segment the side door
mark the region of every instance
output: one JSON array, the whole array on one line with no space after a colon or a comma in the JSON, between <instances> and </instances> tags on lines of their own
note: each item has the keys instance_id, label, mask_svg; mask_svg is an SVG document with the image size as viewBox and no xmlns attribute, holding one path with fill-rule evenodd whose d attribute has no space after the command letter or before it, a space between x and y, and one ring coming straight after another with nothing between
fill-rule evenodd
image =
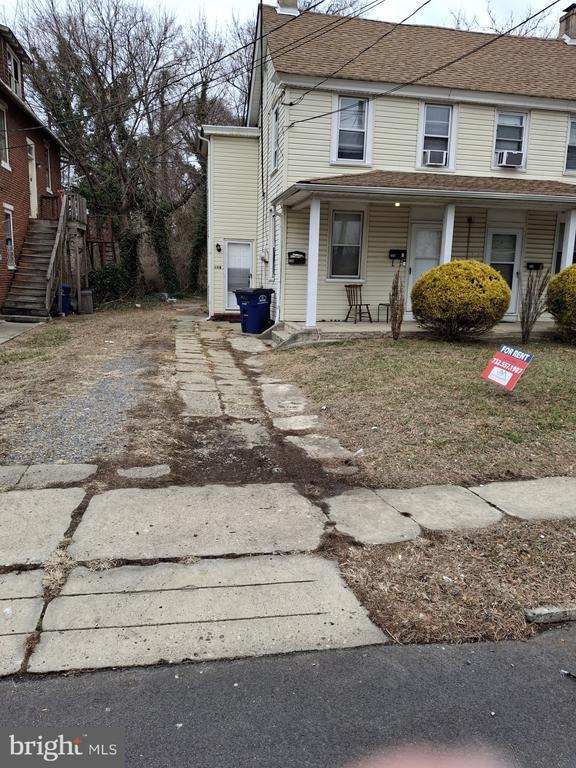
<instances>
[{"instance_id":1,"label":"side door","mask_svg":"<svg viewBox=\"0 0 576 768\"><path fill-rule=\"evenodd\" d=\"M442 234L442 223L413 223L411 227L407 265L408 271L407 286L406 311L411 313L411 300L410 296L412 288L417 279L425 272L439 265L440 261Z\"/></svg>"},{"instance_id":2,"label":"side door","mask_svg":"<svg viewBox=\"0 0 576 768\"><path fill-rule=\"evenodd\" d=\"M226 242L225 247L224 291L225 301L225 309L231 311L238 311L239 308L234 291L251 287L253 256L253 245L252 241L231 240Z\"/></svg>"}]
</instances>

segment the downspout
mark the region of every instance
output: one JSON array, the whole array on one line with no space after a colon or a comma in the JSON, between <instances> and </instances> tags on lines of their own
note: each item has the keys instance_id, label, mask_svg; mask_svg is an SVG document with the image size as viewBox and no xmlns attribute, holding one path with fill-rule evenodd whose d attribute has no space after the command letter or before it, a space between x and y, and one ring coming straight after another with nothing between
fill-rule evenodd
<instances>
[{"instance_id":1,"label":"downspout","mask_svg":"<svg viewBox=\"0 0 576 768\"><path fill-rule=\"evenodd\" d=\"M213 301L213 262L212 243L211 192L212 152L212 142L200 133L199 139L207 144L208 160L208 166L206 180L206 212L208 221L207 234L207 288L208 310L209 319L213 316L214 312Z\"/></svg>"},{"instance_id":2,"label":"downspout","mask_svg":"<svg viewBox=\"0 0 576 768\"><path fill-rule=\"evenodd\" d=\"M278 241L280 244L279 249L279 253L277 253L277 261L278 275L277 286L278 294L276 298L275 320L275 324L280 322L281 309L282 289L283 256L284 252L283 246L284 242L284 221L283 208L280 209L280 212L277 211L277 207L276 205L274 215L280 223L281 231L279 234Z\"/></svg>"}]
</instances>

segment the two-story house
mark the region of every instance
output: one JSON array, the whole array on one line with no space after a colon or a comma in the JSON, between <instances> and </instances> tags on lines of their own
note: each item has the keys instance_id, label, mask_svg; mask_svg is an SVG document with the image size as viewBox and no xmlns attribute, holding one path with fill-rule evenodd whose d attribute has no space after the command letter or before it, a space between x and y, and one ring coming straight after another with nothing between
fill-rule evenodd
<instances>
[{"instance_id":1,"label":"two-story house","mask_svg":"<svg viewBox=\"0 0 576 768\"><path fill-rule=\"evenodd\" d=\"M0 310L7 314L46 314L46 273L57 226L58 191L61 187L60 158L63 145L54 133L40 121L26 101L23 70L30 62L30 58L10 29L0 24L0 206L3 219L3 228L0 240Z\"/></svg>"},{"instance_id":2,"label":"two-story house","mask_svg":"<svg viewBox=\"0 0 576 768\"><path fill-rule=\"evenodd\" d=\"M576 237L576 3L565 10L557 39L507 36L311 13L298 13L294 0L280 0L278 7L260 6L248 110L245 127L203 127L209 159L209 234L208 251L209 311L214 318L238 312L233 290L250 285L275 288L274 319L313 328L321 321L344 320L348 310L345 284L361 284L366 303L386 302L395 270L402 264L409 296L412 284L424 271L455 258L476 259L493 265L508 282L513 292L507 318L517 319L520 292L528 269L549 268L553 273L573 263Z\"/></svg>"}]
</instances>

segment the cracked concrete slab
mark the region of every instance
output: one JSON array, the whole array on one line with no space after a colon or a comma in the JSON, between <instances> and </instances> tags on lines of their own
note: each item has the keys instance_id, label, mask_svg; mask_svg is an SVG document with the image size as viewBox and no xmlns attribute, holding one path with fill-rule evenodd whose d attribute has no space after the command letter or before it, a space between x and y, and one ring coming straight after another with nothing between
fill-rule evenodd
<instances>
[{"instance_id":1,"label":"cracked concrete slab","mask_svg":"<svg viewBox=\"0 0 576 768\"><path fill-rule=\"evenodd\" d=\"M262 395L265 406L272 415L277 416L288 416L304 412L307 406L307 400L299 388L293 384L282 383L278 384L262 384Z\"/></svg>"},{"instance_id":2,"label":"cracked concrete slab","mask_svg":"<svg viewBox=\"0 0 576 768\"><path fill-rule=\"evenodd\" d=\"M171 470L169 465L165 464L160 464L160 465L126 468L117 470L117 474L123 477L136 480L141 479L151 479L169 475Z\"/></svg>"},{"instance_id":3,"label":"cracked concrete slab","mask_svg":"<svg viewBox=\"0 0 576 768\"><path fill-rule=\"evenodd\" d=\"M476 529L489 526L499 521L503 515L465 488L454 486L425 486L419 488L396 490L384 489L376 490L377 494L401 513L408 514L424 528L436 530Z\"/></svg>"},{"instance_id":4,"label":"cracked concrete slab","mask_svg":"<svg viewBox=\"0 0 576 768\"><path fill-rule=\"evenodd\" d=\"M370 622L365 610L343 583L336 564L316 556L297 555L204 561L193 565L163 564L145 567L132 565L95 574L81 567L74 570L61 595L49 604L44 620L44 633L30 660L29 671L36 673L77 669L140 665L165 661L202 660L251 656L317 649L352 647L387 642L386 636Z\"/></svg>"},{"instance_id":5,"label":"cracked concrete slab","mask_svg":"<svg viewBox=\"0 0 576 768\"><path fill-rule=\"evenodd\" d=\"M353 453L342 447L337 439L326 435L312 434L300 436L287 436L283 439L304 451L309 457L320 461L347 460L352 459Z\"/></svg>"},{"instance_id":6,"label":"cracked concrete slab","mask_svg":"<svg viewBox=\"0 0 576 768\"><path fill-rule=\"evenodd\" d=\"M310 415L302 414L293 416L273 418L273 426L281 431L288 432L301 432L320 428L323 424L318 415Z\"/></svg>"},{"instance_id":7,"label":"cracked concrete slab","mask_svg":"<svg viewBox=\"0 0 576 768\"><path fill-rule=\"evenodd\" d=\"M18 573L9 573L0 575L0 676L14 674L20 670L25 655L27 638L36 628L43 608L42 589L42 571L37 570Z\"/></svg>"},{"instance_id":8,"label":"cracked concrete slab","mask_svg":"<svg viewBox=\"0 0 576 768\"><path fill-rule=\"evenodd\" d=\"M236 350L247 353L258 353L266 351L268 348L260 339L246 336L233 337L230 341L231 346Z\"/></svg>"},{"instance_id":9,"label":"cracked concrete slab","mask_svg":"<svg viewBox=\"0 0 576 768\"><path fill-rule=\"evenodd\" d=\"M500 482L491 483L469 489L474 493L497 507L507 514L526 520L550 520L576 518L576 477L549 477L535 480Z\"/></svg>"},{"instance_id":10,"label":"cracked concrete slab","mask_svg":"<svg viewBox=\"0 0 576 768\"><path fill-rule=\"evenodd\" d=\"M12 487L16 485L26 470L28 465L6 465L4 466L0 466L0 490L3 489Z\"/></svg>"},{"instance_id":11,"label":"cracked concrete slab","mask_svg":"<svg viewBox=\"0 0 576 768\"><path fill-rule=\"evenodd\" d=\"M246 421L237 421L229 425L227 431L233 441L240 443L242 447L250 449L261 446L269 445L271 442L271 437L269 432L262 424Z\"/></svg>"},{"instance_id":12,"label":"cracked concrete slab","mask_svg":"<svg viewBox=\"0 0 576 768\"><path fill-rule=\"evenodd\" d=\"M179 393L185 405L184 416L191 417L216 417L220 416L222 412L219 397L216 392L206 391L192 391L180 389Z\"/></svg>"},{"instance_id":13,"label":"cracked concrete slab","mask_svg":"<svg viewBox=\"0 0 576 768\"><path fill-rule=\"evenodd\" d=\"M361 543L370 545L395 543L415 539L420 533L420 528L415 521L402 515L393 507L382 499L372 490L365 488L357 488L327 499L329 517L335 522L338 530L351 536Z\"/></svg>"},{"instance_id":14,"label":"cracked concrete slab","mask_svg":"<svg viewBox=\"0 0 576 768\"><path fill-rule=\"evenodd\" d=\"M107 559L129 559L236 554L306 551L317 548L324 529L325 518L321 511L302 496L289 484L272 483L236 486L210 485L195 487L170 487L159 489L124 489L109 491L93 497L73 537L69 552L76 560Z\"/></svg>"},{"instance_id":15,"label":"cracked concrete slab","mask_svg":"<svg viewBox=\"0 0 576 768\"><path fill-rule=\"evenodd\" d=\"M86 494L82 488L70 488L66 489L34 490L15 490L0 494L0 565L37 564L42 563L58 545L70 523L72 514Z\"/></svg>"},{"instance_id":16,"label":"cracked concrete slab","mask_svg":"<svg viewBox=\"0 0 576 768\"><path fill-rule=\"evenodd\" d=\"M79 483L94 475L98 469L97 465L91 464L37 464L29 466L21 478L18 484L18 489L41 488L52 485L61 485L75 483Z\"/></svg>"}]
</instances>

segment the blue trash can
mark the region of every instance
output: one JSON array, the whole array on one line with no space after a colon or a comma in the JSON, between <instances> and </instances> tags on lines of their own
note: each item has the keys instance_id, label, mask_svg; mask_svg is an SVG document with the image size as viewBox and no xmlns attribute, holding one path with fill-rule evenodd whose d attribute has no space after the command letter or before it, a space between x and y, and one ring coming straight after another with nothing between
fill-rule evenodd
<instances>
[{"instance_id":1,"label":"blue trash can","mask_svg":"<svg viewBox=\"0 0 576 768\"><path fill-rule=\"evenodd\" d=\"M71 290L72 290L70 285L63 284L61 287L62 299L62 313L67 316L71 313Z\"/></svg>"},{"instance_id":2,"label":"blue trash can","mask_svg":"<svg viewBox=\"0 0 576 768\"><path fill-rule=\"evenodd\" d=\"M259 334L263 332L271 325L270 314L271 297L276 292L272 289L258 288L234 291L240 308L240 317L242 330L244 333Z\"/></svg>"}]
</instances>

